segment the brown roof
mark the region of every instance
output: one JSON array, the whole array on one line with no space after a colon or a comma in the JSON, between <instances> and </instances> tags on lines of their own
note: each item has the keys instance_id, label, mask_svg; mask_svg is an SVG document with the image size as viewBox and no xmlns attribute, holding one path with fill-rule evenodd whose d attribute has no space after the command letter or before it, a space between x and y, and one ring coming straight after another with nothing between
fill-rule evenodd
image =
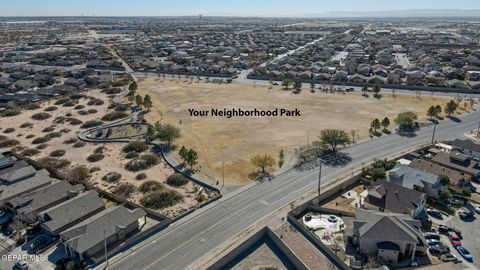
<instances>
[{"instance_id":1,"label":"brown roof","mask_svg":"<svg viewBox=\"0 0 480 270\"><path fill-rule=\"evenodd\" d=\"M403 187L390 182L382 181L377 181L372 188L368 189L368 194L365 199L364 202L384 209L390 212L403 214L407 210L414 210L419 207L422 203L422 192L415 190Z\"/></svg>"},{"instance_id":2,"label":"brown roof","mask_svg":"<svg viewBox=\"0 0 480 270\"><path fill-rule=\"evenodd\" d=\"M449 177L451 182L456 185L469 180L471 177L466 175L463 173L459 171L448 168L444 166L421 159L415 159L408 165L411 167L428 172L433 174L440 175L445 175Z\"/></svg>"},{"instance_id":3,"label":"brown roof","mask_svg":"<svg viewBox=\"0 0 480 270\"><path fill-rule=\"evenodd\" d=\"M479 162L474 161L467 156L463 154L455 152L452 152L449 154L443 152L439 152L432 160L433 162L442 165L446 167L464 172L470 175L475 175L480 173L480 166Z\"/></svg>"}]
</instances>

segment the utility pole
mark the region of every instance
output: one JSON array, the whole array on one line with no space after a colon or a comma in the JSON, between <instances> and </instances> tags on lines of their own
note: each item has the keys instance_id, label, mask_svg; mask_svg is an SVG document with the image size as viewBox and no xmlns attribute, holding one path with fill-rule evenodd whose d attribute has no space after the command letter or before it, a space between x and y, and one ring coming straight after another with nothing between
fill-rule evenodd
<instances>
[{"instance_id":1,"label":"utility pole","mask_svg":"<svg viewBox=\"0 0 480 270\"><path fill-rule=\"evenodd\" d=\"M321 186L321 182L322 168L322 164L320 160L319 172L318 181L318 198L320 203Z\"/></svg>"},{"instance_id":2,"label":"utility pole","mask_svg":"<svg viewBox=\"0 0 480 270\"><path fill-rule=\"evenodd\" d=\"M221 190L223 190L224 184L224 161L222 161L222 185Z\"/></svg>"},{"instance_id":3,"label":"utility pole","mask_svg":"<svg viewBox=\"0 0 480 270\"><path fill-rule=\"evenodd\" d=\"M432 137L432 141L431 139L432 146L434 144L434 140L436 131L437 124L434 124L434 127Z\"/></svg>"}]
</instances>

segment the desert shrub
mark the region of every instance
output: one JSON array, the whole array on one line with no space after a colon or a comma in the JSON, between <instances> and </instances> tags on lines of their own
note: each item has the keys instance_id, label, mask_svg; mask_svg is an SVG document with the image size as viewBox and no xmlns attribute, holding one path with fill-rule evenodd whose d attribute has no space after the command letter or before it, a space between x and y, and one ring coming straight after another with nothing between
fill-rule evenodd
<instances>
[{"instance_id":1,"label":"desert shrub","mask_svg":"<svg viewBox=\"0 0 480 270\"><path fill-rule=\"evenodd\" d=\"M50 139L54 138L58 138L62 136L62 133L58 132L51 132L47 134L46 133L45 137Z\"/></svg>"},{"instance_id":2,"label":"desert shrub","mask_svg":"<svg viewBox=\"0 0 480 270\"><path fill-rule=\"evenodd\" d=\"M71 114L73 113L69 112L65 114L66 117L70 117L73 115Z\"/></svg>"},{"instance_id":3,"label":"desert shrub","mask_svg":"<svg viewBox=\"0 0 480 270\"><path fill-rule=\"evenodd\" d=\"M0 133L0 141L2 141L8 139L8 137L4 135L1 135Z\"/></svg>"},{"instance_id":4,"label":"desert shrub","mask_svg":"<svg viewBox=\"0 0 480 270\"><path fill-rule=\"evenodd\" d=\"M69 170L67 174L67 179L70 183L75 184L79 184L85 182L91 176L88 168L80 166L78 166Z\"/></svg>"},{"instance_id":5,"label":"desert shrub","mask_svg":"<svg viewBox=\"0 0 480 270\"><path fill-rule=\"evenodd\" d=\"M14 139L6 139L1 141L0 142L0 148L7 148L12 147L19 144L19 141L18 141Z\"/></svg>"},{"instance_id":6,"label":"desert shrub","mask_svg":"<svg viewBox=\"0 0 480 270\"><path fill-rule=\"evenodd\" d=\"M101 170L101 168L96 166L95 166L91 168L90 168L89 172L91 173L96 172Z\"/></svg>"},{"instance_id":7,"label":"desert shrub","mask_svg":"<svg viewBox=\"0 0 480 270\"><path fill-rule=\"evenodd\" d=\"M7 128L2 132L5 133L11 133L15 131L15 128Z\"/></svg>"},{"instance_id":8,"label":"desert shrub","mask_svg":"<svg viewBox=\"0 0 480 270\"><path fill-rule=\"evenodd\" d=\"M56 169L62 169L70 165L72 163L68 160L64 159L60 159L49 157L44 157L39 159L36 161L44 167Z\"/></svg>"},{"instance_id":9,"label":"desert shrub","mask_svg":"<svg viewBox=\"0 0 480 270\"><path fill-rule=\"evenodd\" d=\"M100 106L104 104L104 101L103 100L94 98L95 99L91 99L87 104L87 105L92 106L92 105L96 106Z\"/></svg>"},{"instance_id":10,"label":"desert shrub","mask_svg":"<svg viewBox=\"0 0 480 270\"><path fill-rule=\"evenodd\" d=\"M176 187L180 187L188 183L190 181L185 176L179 173L174 173L168 177L166 183L171 186Z\"/></svg>"},{"instance_id":11,"label":"desert shrub","mask_svg":"<svg viewBox=\"0 0 480 270\"><path fill-rule=\"evenodd\" d=\"M101 160L105 157L103 154L97 153L93 153L95 154L92 154L87 157L87 161L92 162L97 162Z\"/></svg>"},{"instance_id":12,"label":"desert shrub","mask_svg":"<svg viewBox=\"0 0 480 270\"><path fill-rule=\"evenodd\" d=\"M71 130L67 128L64 128L59 131L59 132L63 134L65 134L71 132Z\"/></svg>"},{"instance_id":13,"label":"desert shrub","mask_svg":"<svg viewBox=\"0 0 480 270\"><path fill-rule=\"evenodd\" d=\"M137 179L135 180L142 180L146 179L147 175L144 173L139 173L141 174L137 174L135 178Z\"/></svg>"},{"instance_id":14,"label":"desert shrub","mask_svg":"<svg viewBox=\"0 0 480 270\"><path fill-rule=\"evenodd\" d=\"M36 155L40 153L40 150L34 148L32 149L27 149L21 152L22 157L23 156L30 157Z\"/></svg>"},{"instance_id":15,"label":"desert shrub","mask_svg":"<svg viewBox=\"0 0 480 270\"><path fill-rule=\"evenodd\" d=\"M28 122L24 122L26 123L22 123L20 126L20 128L29 128L33 127L33 124Z\"/></svg>"},{"instance_id":16,"label":"desert shrub","mask_svg":"<svg viewBox=\"0 0 480 270\"><path fill-rule=\"evenodd\" d=\"M56 129L55 128L54 126L50 126L45 128L41 131L44 133L52 132Z\"/></svg>"},{"instance_id":17,"label":"desert shrub","mask_svg":"<svg viewBox=\"0 0 480 270\"><path fill-rule=\"evenodd\" d=\"M71 138L70 138L64 141L63 143L66 144L72 144L78 142L78 139L74 137L73 137Z\"/></svg>"},{"instance_id":18,"label":"desert shrub","mask_svg":"<svg viewBox=\"0 0 480 270\"><path fill-rule=\"evenodd\" d=\"M146 194L140 199L140 203L145 207L153 209L161 209L172 206L179 202L183 199L182 195L176 191L172 190L164 190L158 191L150 192Z\"/></svg>"},{"instance_id":19,"label":"desert shrub","mask_svg":"<svg viewBox=\"0 0 480 270\"><path fill-rule=\"evenodd\" d=\"M126 169L134 172L147 169L152 167L158 164L160 159L156 156L151 154L145 154L129 161L125 166Z\"/></svg>"},{"instance_id":20,"label":"desert shrub","mask_svg":"<svg viewBox=\"0 0 480 270\"><path fill-rule=\"evenodd\" d=\"M36 149L38 149L42 150L48 147L50 145L45 143L43 144L38 144L40 145L36 146Z\"/></svg>"},{"instance_id":21,"label":"desert shrub","mask_svg":"<svg viewBox=\"0 0 480 270\"><path fill-rule=\"evenodd\" d=\"M83 110L79 110L78 113L79 115L83 116L89 114L87 111Z\"/></svg>"},{"instance_id":22,"label":"desert shrub","mask_svg":"<svg viewBox=\"0 0 480 270\"><path fill-rule=\"evenodd\" d=\"M33 119L38 121L45 120L51 117L52 116L48 113L44 112L42 112L34 114L30 117Z\"/></svg>"},{"instance_id":23,"label":"desert shrub","mask_svg":"<svg viewBox=\"0 0 480 270\"><path fill-rule=\"evenodd\" d=\"M53 104L58 105L62 105L70 100L67 98L61 98L63 99L59 99Z\"/></svg>"},{"instance_id":24,"label":"desert shrub","mask_svg":"<svg viewBox=\"0 0 480 270\"><path fill-rule=\"evenodd\" d=\"M115 183L119 181L121 179L122 175L120 173L116 172L108 172L104 177L103 175L102 180L108 183Z\"/></svg>"},{"instance_id":25,"label":"desert shrub","mask_svg":"<svg viewBox=\"0 0 480 270\"><path fill-rule=\"evenodd\" d=\"M63 105L61 106L66 107L72 107L76 105L77 103L78 105L78 100L68 100L67 102L63 103Z\"/></svg>"},{"instance_id":26,"label":"desert shrub","mask_svg":"<svg viewBox=\"0 0 480 270\"><path fill-rule=\"evenodd\" d=\"M65 122L66 118L66 117L63 116L59 116L53 119L55 120L51 121L56 124L62 124Z\"/></svg>"},{"instance_id":27,"label":"desert shrub","mask_svg":"<svg viewBox=\"0 0 480 270\"><path fill-rule=\"evenodd\" d=\"M45 137L38 137L32 140L32 144L40 144L45 143L51 140L49 139L51 138Z\"/></svg>"},{"instance_id":28,"label":"desert shrub","mask_svg":"<svg viewBox=\"0 0 480 270\"><path fill-rule=\"evenodd\" d=\"M133 184L129 183L123 183L119 185L113 190L113 193L123 198L128 198L136 191L136 187Z\"/></svg>"},{"instance_id":29,"label":"desert shrub","mask_svg":"<svg viewBox=\"0 0 480 270\"><path fill-rule=\"evenodd\" d=\"M105 149L105 147L103 146L99 146L101 147L97 147L94 151L94 153L103 154L103 153Z\"/></svg>"},{"instance_id":30,"label":"desert shrub","mask_svg":"<svg viewBox=\"0 0 480 270\"><path fill-rule=\"evenodd\" d=\"M115 111L113 112L108 113L101 118L102 120L107 121L114 121L120 119L126 118L128 115L128 114L124 112Z\"/></svg>"},{"instance_id":31,"label":"desert shrub","mask_svg":"<svg viewBox=\"0 0 480 270\"><path fill-rule=\"evenodd\" d=\"M122 148L122 151L126 153L132 152L136 152L138 153L146 151L149 147L148 144L147 144L143 142L139 142L135 141L136 142L131 142Z\"/></svg>"},{"instance_id":32,"label":"desert shrub","mask_svg":"<svg viewBox=\"0 0 480 270\"><path fill-rule=\"evenodd\" d=\"M11 117L21 114L21 111L17 109L9 109L5 110L5 111L1 113L1 116L6 117Z\"/></svg>"},{"instance_id":33,"label":"desert shrub","mask_svg":"<svg viewBox=\"0 0 480 270\"><path fill-rule=\"evenodd\" d=\"M65 155L66 151L62 149L58 149L53 151L48 155L51 157L60 157L64 155Z\"/></svg>"},{"instance_id":34,"label":"desert shrub","mask_svg":"<svg viewBox=\"0 0 480 270\"><path fill-rule=\"evenodd\" d=\"M33 134L29 134L25 137L28 139L35 137L35 135Z\"/></svg>"},{"instance_id":35,"label":"desert shrub","mask_svg":"<svg viewBox=\"0 0 480 270\"><path fill-rule=\"evenodd\" d=\"M26 105L25 104L24 109L29 110L33 110L41 108L40 104L36 103L31 103Z\"/></svg>"},{"instance_id":36,"label":"desert shrub","mask_svg":"<svg viewBox=\"0 0 480 270\"><path fill-rule=\"evenodd\" d=\"M85 146L86 144L86 143L82 141L79 141L72 146L75 148L80 148Z\"/></svg>"},{"instance_id":37,"label":"desert shrub","mask_svg":"<svg viewBox=\"0 0 480 270\"><path fill-rule=\"evenodd\" d=\"M106 89L101 92L103 92L107 94L107 95L111 95L120 93L123 90L119 88L108 88L110 89Z\"/></svg>"},{"instance_id":38,"label":"desert shrub","mask_svg":"<svg viewBox=\"0 0 480 270\"><path fill-rule=\"evenodd\" d=\"M83 94L79 93L76 93L72 94L68 97L72 100L78 100L83 98L87 98L87 96Z\"/></svg>"},{"instance_id":39,"label":"desert shrub","mask_svg":"<svg viewBox=\"0 0 480 270\"><path fill-rule=\"evenodd\" d=\"M85 105L80 104L80 105L75 106L74 109L76 110L80 110L85 108Z\"/></svg>"},{"instance_id":40,"label":"desert shrub","mask_svg":"<svg viewBox=\"0 0 480 270\"><path fill-rule=\"evenodd\" d=\"M19 135L18 133L16 137L22 137L23 135L23 133L19 133Z\"/></svg>"},{"instance_id":41,"label":"desert shrub","mask_svg":"<svg viewBox=\"0 0 480 270\"><path fill-rule=\"evenodd\" d=\"M88 113L91 114L92 114L99 112L95 109L88 109Z\"/></svg>"},{"instance_id":42,"label":"desert shrub","mask_svg":"<svg viewBox=\"0 0 480 270\"><path fill-rule=\"evenodd\" d=\"M140 155L136 152L128 152L130 153L126 153L125 156L126 159L132 159L137 157Z\"/></svg>"},{"instance_id":43,"label":"desert shrub","mask_svg":"<svg viewBox=\"0 0 480 270\"><path fill-rule=\"evenodd\" d=\"M119 104L115 107L115 111L120 111L122 112L130 110L130 105L128 104Z\"/></svg>"},{"instance_id":44,"label":"desert shrub","mask_svg":"<svg viewBox=\"0 0 480 270\"><path fill-rule=\"evenodd\" d=\"M82 123L84 124L80 127L85 129L94 127L99 126L103 124L103 121L95 119L96 120L90 120L84 123Z\"/></svg>"},{"instance_id":45,"label":"desert shrub","mask_svg":"<svg viewBox=\"0 0 480 270\"><path fill-rule=\"evenodd\" d=\"M58 107L54 106L50 106L46 108L45 107L44 111L49 112L55 111L58 110Z\"/></svg>"},{"instance_id":46,"label":"desert shrub","mask_svg":"<svg viewBox=\"0 0 480 270\"><path fill-rule=\"evenodd\" d=\"M22 145L17 145L12 148L11 149L12 152L20 152L28 148Z\"/></svg>"},{"instance_id":47,"label":"desert shrub","mask_svg":"<svg viewBox=\"0 0 480 270\"><path fill-rule=\"evenodd\" d=\"M69 122L70 125L79 125L83 123L81 120L75 118L69 117L71 118L67 118L66 121Z\"/></svg>"},{"instance_id":48,"label":"desert shrub","mask_svg":"<svg viewBox=\"0 0 480 270\"><path fill-rule=\"evenodd\" d=\"M159 182L150 180L143 183L139 186L139 190L140 192L145 194L150 192L164 190L165 188L165 186Z\"/></svg>"}]
</instances>

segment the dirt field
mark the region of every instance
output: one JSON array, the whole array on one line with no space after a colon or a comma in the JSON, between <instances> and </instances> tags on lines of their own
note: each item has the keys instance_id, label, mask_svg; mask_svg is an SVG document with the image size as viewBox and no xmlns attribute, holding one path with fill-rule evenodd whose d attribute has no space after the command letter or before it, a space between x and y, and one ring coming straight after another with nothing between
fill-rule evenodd
<instances>
[{"instance_id":1,"label":"dirt field","mask_svg":"<svg viewBox=\"0 0 480 270\"><path fill-rule=\"evenodd\" d=\"M417 112L420 118L426 118L426 109L433 104L440 104L443 108L448 99L425 96L419 97L398 95L394 97L385 94L381 99L362 97L359 92L348 94L311 92L305 88L300 95L292 95L292 91L283 91L279 85L271 89L264 85L230 84L219 84L200 82L169 81L170 79L147 78L140 82L138 92L142 95L149 94L155 103L153 109L146 117L148 121L153 122L161 120L177 125L182 129L183 136L176 144L194 148L199 154L199 162L204 176L216 179L221 179L221 162L225 161L225 180L227 185L243 185L250 181L247 176L253 169L249 162L250 158L257 153L267 153L277 158L280 150L285 152L287 161L296 148L306 145L308 137L310 142L316 139L321 130L328 128L336 128L348 131L359 130L359 138L367 137L370 124L374 118L382 119L386 116L393 120L399 112L408 110ZM213 108L221 109L225 108L258 109L270 110L277 108L293 109L298 108L302 117L236 117L228 119L223 117L191 117L188 109L209 110Z\"/></svg>"},{"instance_id":2,"label":"dirt field","mask_svg":"<svg viewBox=\"0 0 480 270\"><path fill-rule=\"evenodd\" d=\"M86 130L77 125L66 123L53 124L55 117L69 115L84 122L95 119L100 119L108 112L113 111L108 109L109 101L107 95L95 90L86 92L87 97L94 97L103 101L103 105L88 105L88 99L80 99L77 105L85 106L84 110L94 109L98 112L80 116L78 107L67 107L60 105L54 105L55 100L43 102L41 108L33 110L25 110L18 116L0 118L0 135L19 141L17 153L22 153L23 149L36 149L39 144L33 144L34 139L44 136L50 132L61 132L60 137L55 137L48 141L44 149L39 149L38 153L28 157L35 160L48 156L53 150L62 150L66 152L58 159L65 159L71 162L70 166L64 167L64 172L77 165L86 167L90 169L96 166L97 170L91 173L90 182L104 190L112 192L117 185L128 182L138 187L142 182L153 180L165 184L167 177L173 174L174 170L162 160L158 165L138 172L132 172L125 169L125 164L129 161L121 150L126 143L106 143L102 144L84 143L79 147L74 146L76 142L80 142L77 138L79 133ZM197 207L199 203L195 200L196 191L201 187L190 181L185 185L178 188L168 186L169 189L176 190L184 196L184 200L175 205L157 211L170 217L174 217L192 208ZM39 121L32 119L31 116L44 111L44 109L51 106L56 106L56 110L47 112L52 116L47 119ZM121 178L118 183L108 183L102 180L103 176L110 172L117 172L121 174ZM87 162L87 157L94 153L99 147L103 147L104 158L96 162ZM138 203L142 194L138 191L133 193L129 199ZM144 173L148 176L142 180L136 180L136 176L140 173ZM64 143L70 139L76 139L73 143ZM30 123L29 127L22 127L23 123ZM14 128L12 132L5 132L9 128ZM43 130L48 127L52 127L50 131ZM121 131L119 135L125 135Z\"/></svg>"}]
</instances>

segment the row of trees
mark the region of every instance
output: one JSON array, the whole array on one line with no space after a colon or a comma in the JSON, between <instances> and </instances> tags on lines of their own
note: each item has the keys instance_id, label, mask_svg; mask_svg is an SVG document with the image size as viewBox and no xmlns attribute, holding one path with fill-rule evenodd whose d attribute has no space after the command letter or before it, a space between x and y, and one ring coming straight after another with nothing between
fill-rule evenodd
<instances>
[{"instance_id":1,"label":"row of trees","mask_svg":"<svg viewBox=\"0 0 480 270\"><path fill-rule=\"evenodd\" d=\"M197 152L193 149L192 148L188 149L184 146L183 145L179 151L179 155L182 160L182 166L185 166L186 163L190 168L192 170L193 170L193 166L197 164L198 162L198 156Z\"/></svg>"},{"instance_id":2,"label":"row of trees","mask_svg":"<svg viewBox=\"0 0 480 270\"><path fill-rule=\"evenodd\" d=\"M438 118L439 116L442 112L442 107L439 105L433 105L428 108L426 116L427 115L431 119L434 117ZM446 105L444 109L445 113L450 117L453 113L455 113L458 107L458 105L454 100L450 100Z\"/></svg>"},{"instance_id":3,"label":"row of trees","mask_svg":"<svg viewBox=\"0 0 480 270\"><path fill-rule=\"evenodd\" d=\"M129 86L129 91L127 97L130 103L134 103L140 108L146 108L148 112L153 106L153 102L151 98L148 94L143 97L135 93L138 88L138 86L136 82L132 82Z\"/></svg>"},{"instance_id":4,"label":"row of trees","mask_svg":"<svg viewBox=\"0 0 480 270\"><path fill-rule=\"evenodd\" d=\"M372 121L370 127L371 132L375 133L376 134L378 129L383 128L384 131L387 131L391 123L389 118L387 117L386 117L381 121L378 119L377 118Z\"/></svg>"},{"instance_id":5,"label":"row of trees","mask_svg":"<svg viewBox=\"0 0 480 270\"><path fill-rule=\"evenodd\" d=\"M150 141L157 140L157 139L165 143L170 147L171 147L173 142L177 139L181 137L181 134L180 129L171 124L163 124L157 121L154 125L150 125L147 130L147 134L148 138Z\"/></svg>"},{"instance_id":6,"label":"row of trees","mask_svg":"<svg viewBox=\"0 0 480 270\"><path fill-rule=\"evenodd\" d=\"M372 90L374 93L374 97L379 98L381 98L380 91L381 93L381 87L379 83L375 83L372 89ZM369 88L367 83L365 83L361 90L363 96L368 96L367 92L369 91Z\"/></svg>"}]
</instances>

